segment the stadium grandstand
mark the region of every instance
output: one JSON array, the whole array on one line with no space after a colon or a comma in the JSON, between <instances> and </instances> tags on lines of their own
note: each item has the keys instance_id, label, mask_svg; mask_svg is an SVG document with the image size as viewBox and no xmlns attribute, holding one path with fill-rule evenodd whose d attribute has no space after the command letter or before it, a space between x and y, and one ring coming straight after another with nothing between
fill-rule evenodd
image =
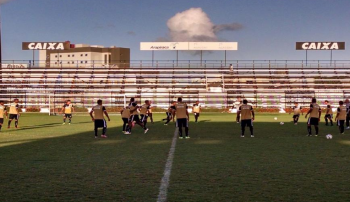
<instances>
[{"instance_id":1,"label":"stadium grandstand","mask_svg":"<svg viewBox=\"0 0 350 202\"><path fill-rule=\"evenodd\" d=\"M51 113L57 111L61 106L64 100L71 99L77 107L90 108L98 98L102 98L106 101L105 105L111 107L124 107L129 97L135 97L142 102L147 99L152 101L154 106L160 108L166 108L172 100L179 96L183 97L185 101L190 103L199 100L206 108L219 108L226 109L232 107L238 98L247 98L255 107L268 108L289 108L296 100L303 106L308 106L311 97L316 97L320 100L327 100L334 102L350 96L350 84L349 73L350 61L290 61L275 60L277 61L226 61L226 66L224 61L131 61L130 68L123 68L123 64L106 66L95 66L96 62L91 62L74 66L63 65L59 67L44 67L34 66L30 64L19 67L15 65L24 61L4 61L1 70L1 81L0 86L3 100L9 101L16 97L20 99L22 108L36 107L45 109Z\"/></svg>"}]
</instances>

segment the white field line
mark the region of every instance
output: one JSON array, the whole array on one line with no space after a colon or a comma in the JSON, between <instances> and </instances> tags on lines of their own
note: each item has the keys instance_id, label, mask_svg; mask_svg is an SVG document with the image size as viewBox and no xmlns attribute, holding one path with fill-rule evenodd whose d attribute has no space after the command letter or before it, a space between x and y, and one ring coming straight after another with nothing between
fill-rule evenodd
<instances>
[{"instance_id":1,"label":"white field line","mask_svg":"<svg viewBox=\"0 0 350 202\"><path fill-rule=\"evenodd\" d=\"M157 202L166 202L167 200L167 194L170 181L170 178L172 167L175 151L178 134L179 129L180 128L176 127L170 150L168 156L167 161L165 167L164 174L162 178L160 187L159 188L159 193L158 197Z\"/></svg>"}]
</instances>

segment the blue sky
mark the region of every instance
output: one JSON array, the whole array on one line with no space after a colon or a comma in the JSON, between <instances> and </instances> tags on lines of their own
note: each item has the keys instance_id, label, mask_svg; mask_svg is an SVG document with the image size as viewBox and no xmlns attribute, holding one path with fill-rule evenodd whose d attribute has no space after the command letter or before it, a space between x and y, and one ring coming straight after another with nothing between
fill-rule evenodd
<instances>
[{"instance_id":1,"label":"blue sky","mask_svg":"<svg viewBox=\"0 0 350 202\"><path fill-rule=\"evenodd\" d=\"M236 22L242 24L244 28L237 31L220 33L218 37L230 41L237 41L239 45L239 51L228 52L227 58L234 60L288 60L292 59L299 60L305 59L305 51L295 51L295 41L345 41L349 47L350 41L350 0L220 0L178 0L174 1L164 0L29 0L13 0L1 6L3 43L3 60L29 60L32 56L31 51L21 51L21 41L64 41L69 40L73 43L83 43L97 45L127 47L131 48L131 54L132 60L146 60L151 59L151 51L139 51L139 41L153 41L160 37L165 37L168 32L166 21L176 14L193 7L200 7L206 12L214 24L219 24ZM309 51L309 59L326 60L330 58L330 51ZM350 47L346 51L333 51L333 59L344 60L350 60ZM175 52L156 52L155 57L159 59L174 60ZM224 58L223 52L206 53L203 59L212 60L220 60ZM199 59L199 57L181 51L179 59Z\"/></svg>"}]
</instances>

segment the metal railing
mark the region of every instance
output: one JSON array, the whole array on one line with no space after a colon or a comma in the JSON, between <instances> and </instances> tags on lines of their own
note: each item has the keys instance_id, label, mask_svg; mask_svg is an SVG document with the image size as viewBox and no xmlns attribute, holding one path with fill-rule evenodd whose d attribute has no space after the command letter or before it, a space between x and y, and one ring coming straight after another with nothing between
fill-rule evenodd
<instances>
[{"instance_id":1,"label":"metal railing","mask_svg":"<svg viewBox=\"0 0 350 202\"><path fill-rule=\"evenodd\" d=\"M157 60L153 61L149 60L141 60L119 61L113 61L106 63L101 60L62 60L52 61L48 63L46 61L34 60L3 60L2 62L3 66L11 65L17 67L21 65L24 67L72 67L84 67L107 68L111 67L120 68L151 68L149 67L158 68L221 68L228 67L232 64L233 68L295 68L306 67L313 68L346 67L350 67L350 60L302 60L227 60L226 62L223 60L202 60L204 61L196 60Z\"/></svg>"}]
</instances>

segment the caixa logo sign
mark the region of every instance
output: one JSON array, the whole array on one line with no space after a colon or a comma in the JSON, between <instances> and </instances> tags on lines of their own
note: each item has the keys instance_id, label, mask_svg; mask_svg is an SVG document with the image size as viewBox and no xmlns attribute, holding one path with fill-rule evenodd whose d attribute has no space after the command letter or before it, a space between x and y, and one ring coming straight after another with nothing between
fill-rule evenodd
<instances>
[{"instance_id":1,"label":"caixa logo sign","mask_svg":"<svg viewBox=\"0 0 350 202\"><path fill-rule=\"evenodd\" d=\"M22 50L65 50L70 48L70 43L69 41L67 42L23 42L22 45Z\"/></svg>"},{"instance_id":2,"label":"caixa logo sign","mask_svg":"<svg viewBox=\"0 0 350 202\"><path fill-rule=\"evenodd\" d=\"M296 42L296 50L345 50L345 42Z\"/></svg>"}]
</instances>

